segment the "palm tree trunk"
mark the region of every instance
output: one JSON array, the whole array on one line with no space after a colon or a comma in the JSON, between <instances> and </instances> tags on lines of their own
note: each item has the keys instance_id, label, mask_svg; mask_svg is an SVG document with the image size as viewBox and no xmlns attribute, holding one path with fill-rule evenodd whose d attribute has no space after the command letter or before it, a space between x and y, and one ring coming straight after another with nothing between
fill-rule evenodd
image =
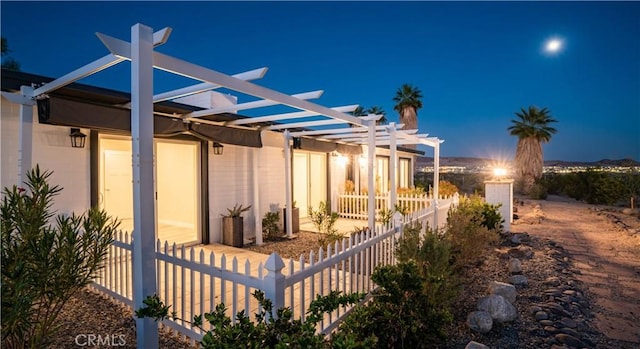
<instances>
[{"instance_id":1,"label":"palm tree trunk","mask_svg":"<svg viewBox=\"0 0 640 349\"><path fill-rule=\"evenodd\" d=\"M522 189L525 194L529 193L536 180L542 176L543 168L543 155L541 143L534 137L527 137L519 140L517 147L515 161L515 166L518 178L522 184Z\"/></svg>"},{"instance_id":2,"label":"palm tree trunk","mask_svg":"<svg viewBox=\"0 0 640 349\"><path fill-rule=\"evenodd\" d=\"M404 124L402 129L409 130L413 129L417 129L417 113L415 108L409 106L402 109L402 112L400 116L400 122ZM406 148L415 149L417 148L417 145L407 145Z\"/></svg>"}]
</instances>

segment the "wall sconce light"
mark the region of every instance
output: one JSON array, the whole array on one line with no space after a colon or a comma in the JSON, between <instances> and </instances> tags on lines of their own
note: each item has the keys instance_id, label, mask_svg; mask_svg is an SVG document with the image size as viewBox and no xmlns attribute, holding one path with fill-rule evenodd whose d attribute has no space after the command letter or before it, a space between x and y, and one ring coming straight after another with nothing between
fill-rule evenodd
<instances>
[{"instance_id":1,"label":"wall sconce light","mask_svg":"<svg viewBox=\"0 0 640 349\"><path fill-rule=\"evenodd\" d=\"M293 137L293 149L301 149L301 138L299 137Z\"/></svg>"},{"instance_id":2,"label":"wall sconce light","mask_svg":"<svg viewBox=\"0 0 640 349\"><path fill-rule=\"evenodd\" d=\"M70 130L71 146L74 148L84 148L85 146L86 139L86 135L81 132L79 128L71 128Z\"/></svg>"},{"instance_id":3,"label":"wall sconce light","mask_svg":"<svg viewBox=\"0 0 640 349\"><path fill-rule=\"evenodd\" d=\"M217 155L221 155L223 154L223 150L224 146L220 143L216 142L213 143L214 154Z\"/></svg>"}]
</instances>

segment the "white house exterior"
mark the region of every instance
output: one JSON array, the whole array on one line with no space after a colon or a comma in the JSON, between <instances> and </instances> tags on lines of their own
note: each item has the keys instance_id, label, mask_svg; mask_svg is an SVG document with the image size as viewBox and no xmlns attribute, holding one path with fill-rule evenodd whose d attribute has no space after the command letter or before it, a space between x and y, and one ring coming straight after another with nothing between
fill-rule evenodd
<instances>
[{"instance_id":1,"label":"white house exterior","mask_svg":"<svg viewBox=\"0 0 640 349\"><path fill-rule=\"evenodd\" d=\"M204 243L221 242L221 215L236 204L251 205L251 209L245 213L245 240L255 239L265 212L282 209L285 205L285 180L284 137L282 132L265 130L260 132L262 147L254 147L223 144L223 155L214 154L212 140L203 140L185 134L155 138L155 176L157 227L159 240L180 243ZM69 132L72 124L62 126L39 123L35 105L32 128L32 164L38 164L40 168L53 171L52 182L65 188L56 199L55 208L60 213L84 212L95 203L121 219L123 228L131 230L133 223L131 157L131 138L128 133L100 129L80 128L88 137L84 148L71 148ZM317 208L319 201L325 201L336 207L337 195L344 191L347 178L358 184L358 188L366 188L367 166L360 146L351 147L352 154L319 150L302 142L304 149L292 149L293 198L300 209L300 216L304 219L309 205ZM0 149L2 157L0 181L3 188L18 184L20 128L20 105L3 98L0 122ZM235 97L211 91L175 100L184 104L207 109L237 103ZM406 187L412 184L416 152L399 151L398 187ZM380 190L389 191L389 149L376 148L376 172ZM3 76L15 76L31 83L43 83L34 75L3 71ZM12 92L16 89L3 81L3 90Z\"/></svg>"}]
</instances>

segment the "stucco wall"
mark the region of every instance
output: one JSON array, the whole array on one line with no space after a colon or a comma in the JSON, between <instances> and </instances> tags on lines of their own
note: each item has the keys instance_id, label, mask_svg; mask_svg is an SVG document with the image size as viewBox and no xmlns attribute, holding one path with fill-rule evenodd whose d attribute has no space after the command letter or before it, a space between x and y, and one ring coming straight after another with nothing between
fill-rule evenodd
<instances>
[{"instance_id":1,"label":"stucco wall","mask_svg":"<svg viewBox=\"0 0 640 349\"><path fill-rule=\"evenodd\" d=\"M88 140L85 148L72 148L70 144L69 127L64 127L38 124L37 114L34 109L32 156L32 166L39 165L41 170L52 170L53 174L50 178L50 184L62 186L63 190L55 199L53 209L63 214L82 213L90 207L89 146ZM2 100L2 123L0 123L2 140L2 187L10 186L17 183L17 175L19 132L19 106ZM82 130L83 133L88 134L89 130Z\"/></svg>"}]
</instances>

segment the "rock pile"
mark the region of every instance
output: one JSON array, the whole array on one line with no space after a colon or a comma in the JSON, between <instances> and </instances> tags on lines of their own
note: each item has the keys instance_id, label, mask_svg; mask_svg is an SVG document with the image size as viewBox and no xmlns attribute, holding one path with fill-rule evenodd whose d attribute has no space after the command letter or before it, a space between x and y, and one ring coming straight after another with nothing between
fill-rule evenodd
<instances>
[{"instance_id":1,"label":"rock pile","mask_svg":"<svg viewBox=\"0 0 640 349\"><path fill-rule=\"evenodd\" d=\"M575 281L564 278L571 273L567 257L556 254L554 258L561 278L557 276L550 276L542 282L546 288L542 293L526 297L529 312L538 328L534 328L529 331L551 348L581 348L594 346L589 340L581 337L581 332L587 328L586 320L589 316L589 303ZM519 316L516 308L519 290L527 288L529 284L523 265L534 256L533 249L528 245L529 235L525 234L509 234L502 239L508 244L504 258L508 275L507 282L493 281L489 283L486 296L480 298L477 303L477 309L467 315L467 325L472 331L483 334L490 333L497 323L509 326L511 322L518 320ZM467 348L488 348L483 344L473 341L468 343ZM527 316L526 307L520 314ZM523 299L518 302L523 307Z\"/></svg>"}]
</instances>

